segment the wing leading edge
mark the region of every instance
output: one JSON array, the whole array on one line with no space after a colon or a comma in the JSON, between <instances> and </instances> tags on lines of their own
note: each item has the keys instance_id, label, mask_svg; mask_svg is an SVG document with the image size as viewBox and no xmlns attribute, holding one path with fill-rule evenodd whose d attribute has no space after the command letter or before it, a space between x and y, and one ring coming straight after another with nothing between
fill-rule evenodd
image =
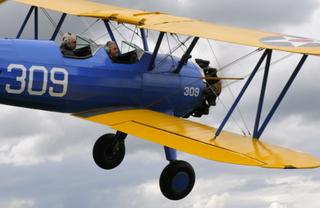
<instances>
[{"instance_id":1,"label":"wing leading edge","mask_svg":"<svg viewBox=\"0 0 320 208\"><path fill-rule=\"evenodd\" d=\"M198 37L237 44L261 48L285 51L294 53L298 53L310 55L320 55L320 42L316 40L274 33L263 32L259 31L221 25L204 22L199 20L195 20L187 18L174 16L158 12L150 12L130 9L92 2L84 0L56 0L52 1L46 0L13 0L17 2L53 10L73 15L113 20L119 23L126 23L136 25L141 28L165 32Z\"/></svg>"},{"instance_id":2,"label":"wing leading edge","mask_svg":"<svg viewBox=\"0 0 320 208\"><path fill-rule=\"evenodd\" d=\"M157 112L148 110L123 110L118 112L104 113L98 115L78 114L73 115L94 122L109 126L114 129L157 143L169 147L214 161L243 165L254 166L258 166L266 168L313 168L320 167L320 160L307 154L273 145L254 139L228 132L224 132L216 139L212 139L216 129L205 125Z\"/></svg>"}]
</instances>

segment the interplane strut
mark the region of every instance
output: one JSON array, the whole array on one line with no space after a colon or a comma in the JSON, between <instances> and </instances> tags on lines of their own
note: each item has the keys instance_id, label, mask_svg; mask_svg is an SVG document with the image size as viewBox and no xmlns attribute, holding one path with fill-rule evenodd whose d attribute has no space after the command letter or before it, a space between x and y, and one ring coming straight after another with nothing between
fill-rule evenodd
<instances>
[{"instance_id":1,"label":"interplane strut","mask_svg":"<svg viewBox=\"0 0 320 208\"><path fill-rule=\"evenodd\" d=\"M267 83L270 66L272 54L272 49L266 49L246 82L240 92L224 119L215 133L215 139L219 136L228 120L243 96L254 77L265 59L267 59L263 78L262 83L256 118L254 126L254 130L253 139L259 139L262 134L276 111L296 77L306 60L308 56L304 54L297 66L290 77L270 111L267 115L264 121L260 127L259 127L264 100Z\"/></svg>"}]
</instances>

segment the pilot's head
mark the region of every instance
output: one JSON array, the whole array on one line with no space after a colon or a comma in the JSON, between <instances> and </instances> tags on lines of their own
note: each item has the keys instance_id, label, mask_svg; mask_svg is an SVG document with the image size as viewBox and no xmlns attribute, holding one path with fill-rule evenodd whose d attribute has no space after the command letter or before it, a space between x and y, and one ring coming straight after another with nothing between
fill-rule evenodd
<instances>
[{"instance_id":1,"label":"pilot's head","mask_svg":"<svg viewBox=\"0 0 320 208\"><path fill-rule=\"evenodd\" d=\"M71 50L74 50L76 47L76 35L69 33L65 33L62 38L62 44L66 47Z\"/></svg>"},{"instance_id":2,"label":"pilot's head","mask_svg":"<svg viewBox=\"0 0 320 208\"><path fill-rule=\"evenodd\" d=\"M108 54L111 57L109 58L114 58L118 56L119 55L119 51L118 47L116 43L112 41L108 41L105 46L105 49Z\"/></svg>"}]
</instances>

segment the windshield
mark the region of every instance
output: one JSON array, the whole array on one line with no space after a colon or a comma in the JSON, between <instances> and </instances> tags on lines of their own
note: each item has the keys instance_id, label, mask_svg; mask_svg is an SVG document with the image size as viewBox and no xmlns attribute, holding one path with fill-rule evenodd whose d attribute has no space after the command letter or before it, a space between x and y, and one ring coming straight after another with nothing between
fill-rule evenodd
<instances>
[{"instance_id":1,"label":"windshield","mask_svg":"<svg viewBox=\"0 0 320 208\"><path fill-rule=\"evenodd\" d=\"M140 60L144 53L144 50L140 48L140 47L133 43L130 43L126 41L122 41L121 46L121 50L122 54L125 54L130 52L135 51L137 55L137 59Z\"/></svg>"},{"instance_id":2,"label":"windshield","mask_svg":"<svg viewBox=\"0 0 320 208\"><path fill-rule=\"evenodd\" d=\"M88 38L80 37L82 36L77 35L77 42L76 49L81 49L86 47L90 47L91 52L92 56L97 52L100 47L99 45L98 45L92 40Z\"/></svg>"}]
</instances>

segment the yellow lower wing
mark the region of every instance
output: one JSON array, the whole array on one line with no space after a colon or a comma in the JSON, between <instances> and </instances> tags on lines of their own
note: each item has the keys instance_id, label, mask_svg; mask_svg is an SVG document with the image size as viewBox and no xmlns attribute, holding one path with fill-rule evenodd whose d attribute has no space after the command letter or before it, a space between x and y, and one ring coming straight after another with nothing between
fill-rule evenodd
<instances>
[{"instance_id":1,"label":"yellow lower wing","mask_svg":"<svg viewBox=\"0 0 320 208\"><path fill-rule=\"evenodd\" d=\"M109 126L114 129L172 148L208 159L221 162L244 165L257 166L268 168L313 168L320 167L320 160L307 154L269 144L258 140L227 132L222 132L218 139L213 139L214 133L216 129L205 125L157 112L148 110L124 110L116 112L104 113L98 115L82 114L73 114L76 116L91 121Z\"/></svg>"}]
</instances>

